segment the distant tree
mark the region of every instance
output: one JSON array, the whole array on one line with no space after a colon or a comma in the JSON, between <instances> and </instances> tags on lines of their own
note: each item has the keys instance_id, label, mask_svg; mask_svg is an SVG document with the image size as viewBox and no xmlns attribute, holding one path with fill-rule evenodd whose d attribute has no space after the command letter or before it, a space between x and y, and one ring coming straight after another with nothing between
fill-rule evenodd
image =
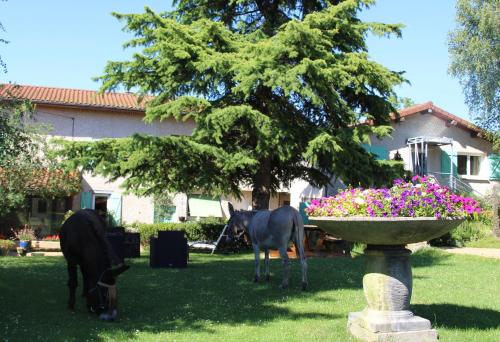
<instances>
[{"instance_id":1,"label":"distant tree","mask_svg":"<svg viewBox=\"0 0 500 342\"><path fill-rule=\"evenodd\" d=\"M26 186L26 184L34 164L37 164L38 156L38 144L33 140L30 130L25 124L24 118L29 115L31 107L27 102L22 102L0 101L0 218L14 210L23 206L26 197L29 190Z\"/></svg>"},{"instance_id":2,"label":"distant tree","mask_svg":"<svg viewBox=\"0 0 500 342\"><path fill-rule=\"evenodd\" d=\"M5 73L7 70L6 64L5 63L2 58L1 53L0 55L0 71ZM0 44L8 44L8 41L5 39L0 37ZM5 32L5 29L1 21L0 23L0 32ZM8 0L0 0L0 2L4 2Z\"/></svg>"},{"instance_id":3,"label":"distant tree","mask_svg":"<svg viewBox=\"0 0 500 342\"><path fill-rule=\"evenodd\" d=\"M482 127L492 131L498 140L498 131L500 127L500 0L458 0L456 8L456 28L449 34L449 51L451 55L450 73L459 79L464 91L466 102L477 123Z\"/></svg>"},{"instance_id":4,"label":"distant tree","mask_svg":"<svg viewBox=\"0 0 500 342\"><path fill-rule=\"evenodd\" d=\"M153 137L136 135L130 138L104 140L91 143L69 143L63 153L70 161L70 166L79 166L115 179L126 176L125 187L139 194L170 192L202 191L208 194L240 194L241 184L252 186L253 208L268 208L270 195L299 177L317 186L326 185L333 173L350 184L373 185L385 183L403 169L400 165L392 167L391 162L380 163L362 147L372 133L382 138L391 132L389 114L395 110L389 99L394 93L393 88L405 81L401 73L392 71L369 59L365 39L369 33L383 36L400 35L400 25L364 22L358 18L358 12L375 1L369 0L243 0L237 1L175 0L175 11L158 14L147 8L143 14L114 14L135 37L124 45L139 50L130 61L109 62L102 77L103 91L123 87L128 90L138 90L141 95L156 95L147 105L146 120L150 122L172 118L182 121L193 119L197 124L192 136ZM358 126L361 117L375 122L373 126Z\"/></svg>"},{"instance_id":5,"label":"distant tree","mask_svg":"<svg viewBox=\"0 0 500 342\"><path fill-rule=\"evenodd\" d=\"M23 207L26 203L26 199L30 196L54 197L66 196L79 190L80 184L79 177L73 173L58 169L57 161L49 157L46 152L48 147L45 135L47 127L33 122L33 106L29 101L21 100L11 96L4 96L0 101L0 219L14 211Z\"/></svg>"}]
</instances>

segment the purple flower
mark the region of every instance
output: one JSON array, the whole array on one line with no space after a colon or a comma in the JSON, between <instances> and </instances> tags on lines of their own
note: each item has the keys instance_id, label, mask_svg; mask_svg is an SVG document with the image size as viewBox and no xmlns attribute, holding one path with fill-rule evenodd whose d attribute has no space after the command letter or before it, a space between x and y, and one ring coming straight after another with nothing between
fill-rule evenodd
<instances>
[{"instance_id":1,"label":"purple flower","mask_svg":"<svg viewBox=\"0 0 500 342\"><path fill-rule=\"evenodd\" d=\"M447 217L463 217L467 215L477 215L481 213L481 209L478 203L473 199L451 193L448 188L435 183L425 177L416 176L412 178L415 185L397 179L392 188L374 189L350 188L341 192L336 196L313 201L306 211L310 216L345 216L354 215L374 217L379 216L385 217L390 216L407 216L411 217L420 216L434 216L438 218Z\"/></svg>"}]
</instances>

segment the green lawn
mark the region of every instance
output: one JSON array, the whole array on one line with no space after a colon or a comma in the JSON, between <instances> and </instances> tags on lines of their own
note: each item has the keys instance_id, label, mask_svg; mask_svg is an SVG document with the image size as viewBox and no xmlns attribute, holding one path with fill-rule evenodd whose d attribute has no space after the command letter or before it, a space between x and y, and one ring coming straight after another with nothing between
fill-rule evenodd
<instances>
[{"instance_id":1,"label":"green lawn","mask_svg":"<svg viewBox=\"0 0 500 342\"><path fill-rule=\"evenodd\" d=\"M347 312L363 310L364 300L361 284L363 258L309 259L310 291L300 292L300 268L298 262L293 262L291 288L283 291L278 288L281 274L280 260L272 260L273 278L270 283L252 284L253 262L250 254L226 256L218 255L192 254L188 269L150 269L146 258L131 260L132 267L119 281L120 321L112 323L102 322L85 311L83 298L77 302L77 313L70 313L65 309L67 295L65 262L63 258L50 257L17 258L0 256L0 340L11 341L175 341L353 341L346 330ZM441 341L500 341L500 260L447 254L431 249L413 255L414 285L412 307L415 313L431 320L438 329Z\"/></svg>"},{"instance_id":2,"label":"green lawn","mask_svg":"<svg viewBox=\"0 0 500 342\"><path fill-rule=\"evenodd\" d=\"M466 245L466 247L487 248L496 248L500 249L500 238L497 238L491 235L488 236L482 239L476 241L468 242Z\"/></svg>"}]
</instances>

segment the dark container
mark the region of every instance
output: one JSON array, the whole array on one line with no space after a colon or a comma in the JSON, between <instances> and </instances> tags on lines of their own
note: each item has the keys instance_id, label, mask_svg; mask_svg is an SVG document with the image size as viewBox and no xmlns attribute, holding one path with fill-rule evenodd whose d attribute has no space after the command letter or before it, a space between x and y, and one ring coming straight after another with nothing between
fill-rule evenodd
<instances>
[{"instance_id":1,"label":"dark container","mask_svg":"<svg viewBox=\"0 0 500 342\"><path fill-rule=\"evenodd\" d=\"M140 257L140 233L135 233L125 232L124 235L124 257L127 258L136 258Z\"/></svg>"},{"instance_id":2,"label":"dark container","mask_svg":"<svg viewBox=\"0 0 500 342\"><path fill-rule=\"evenodd\" d=\"M151 238L150 243L150 267L166 267L183 268L187 267L188 253L188 246L186 238L183 231L160 231L158 234L158 238Z\"/></svg>"},{"instance_id":3,"label":"dark container","mask_svg":"<svg viewBox=\"0 0 500 342\"><path fill-rule=\"evenodd\" d=\"M115 227L113 228L108 228L105 235L114 252L119 259L123 263L125 255L125 249L124 236L125 232L123 227Z\"/></svg>"}]
</instances>

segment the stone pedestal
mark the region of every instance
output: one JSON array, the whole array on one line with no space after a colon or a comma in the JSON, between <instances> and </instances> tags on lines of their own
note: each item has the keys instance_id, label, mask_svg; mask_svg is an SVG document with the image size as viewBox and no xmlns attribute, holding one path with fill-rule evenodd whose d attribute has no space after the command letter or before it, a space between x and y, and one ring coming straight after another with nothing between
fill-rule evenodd
<instances>
[{"instance_id":1,"label":"stone pedestal","mask_svg":"<svg viewBox=\"0 0 500 342\"><path fill-rule=\"evenodd\" d=\"M363 288L368 305L363 311L349 314L348 329L355 336L366 341L437 341L437 332L431 326L430 321L421 317L416 316L409 310L412 288L412 273L409 259L411 252L402 245L387 246L375 245L369 245L365 251L366 263L365 274L363 278Z\"/></svg>"}]
</instances>

